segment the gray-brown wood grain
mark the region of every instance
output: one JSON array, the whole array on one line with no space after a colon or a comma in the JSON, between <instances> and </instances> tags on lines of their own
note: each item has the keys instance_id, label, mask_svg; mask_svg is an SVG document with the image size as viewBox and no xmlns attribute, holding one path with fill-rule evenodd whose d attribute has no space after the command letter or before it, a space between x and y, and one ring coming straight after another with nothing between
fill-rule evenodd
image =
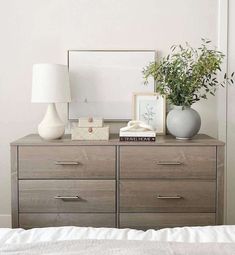
<instances>
[{"instance_id":1,"label":"gray-brown wood grain","mask_svg":"<svg viewBox=\"0 0 235 255\"><path fill-rule=\"evenodd\" d=\"M36 227L69 225L103 227L129 227L141 229L182 226L212 225L223 223L224 191L224 143L204 135L198 135L194 139L186 141L179 141L170 136L157 137L157 141L152 143L134 142L119 142L117 136L111 136L110 141L71 141L70 136L66 135L61 140L47 141L42 140L38 135L30 135L11 144L12 194L12 223L13 227L31 228ZM57 196L65 196L64 200Z\"/></svg>"},{"instance_id":2,"label":"gray-brown wood grain","mask_svg":"<svg viewBox=\"0 0 235 255\"><path fill-rule=\"evenodd\" d=\"M216 179L216 146L190 146L186 147L180 146L164 146L166 147L150 146L144 147L144 151L142 146L122 146L120 149L120 178L177 178L175 179L184 178Z\"/></svg>"},{"instance_id":3,"label":"gray-brown wood grain","mask_svg":"<svg viewBox=\"0 0 235 255\"><path fill-rule=\"evenodd\" d=\"M47 227L70 226L74 226L87 227L91 226L96 227L115 227L115 214L105 213L50 213L19 213L19 223L22 228L26 229L38 227Z\"/></svg>"},{"instance_id":4,"label":"gray-brown wood grain","mask_svg":"<svg viewBox=\"0 0 235 255\"><path fill-rule=\"evenodd\" d=\"M212 180L145 180L120 180L120 211L123 212L199 212L215 212L216 210L215 200L216 194L216 182Z\"/></svg>"},{"instance_id":5,"label":"gray-brown wood grain","mask_svg":"<svg viewBox=\"0 0 235 255\"><path fill-rule=\"evenodd\" d=\"M37 146L39 147L31 146L21 146L19 149L19 179L39 179L44 178L53 179L57 178L62 179L84 178L88 179L97 178L103 179L108 178L115 179L115 146Z\"/></svg>"},{"instance_id":6,"label":"gray-brown wood grain","mask_svg":"<svg viewBox=\"0 0 235 255\"><path fill-rule=\"evenodd\" d=\"M51 212L55 213L59 212L63 213L68 212L115 212L115 181L109 180L19 180L19 212L43 212L41 213ZM66 200L55 198L60 196L71 197L71 199L66 199ZM77 196L80 198L74 199L72 198Z\"/></svg>"},{"instance_id":7,"label":"gray-brown wood grain","mask_svg":"<svg viewBox=\"0 0 235 255\"><path fill-rule=\"evenodd\" d=\"M120 228L126 228L143 229L145 230L153 228L156 229L158 228L171 227L198 226L215 225L215 213L120 213Z\"/></svg>"}]
</instances>

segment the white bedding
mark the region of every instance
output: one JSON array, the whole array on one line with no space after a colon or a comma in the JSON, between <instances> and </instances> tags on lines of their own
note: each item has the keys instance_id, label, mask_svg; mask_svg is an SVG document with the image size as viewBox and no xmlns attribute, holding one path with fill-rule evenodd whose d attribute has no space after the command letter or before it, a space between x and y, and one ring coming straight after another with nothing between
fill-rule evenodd
<instances>
[{"instance_id":1,"label":"white bedding","mask_svg":"<svg viewBox=\"0 0 235 255\"><path fill-rule=\"evenodd\" d=\"M0 245L9 244L25 244L30 243L72 240L97 239L129 240L144 240L149 241L172 242L206 243L206 242L235 243L235 226L209 226L207 227L194 227L172 228L163 229L156 231L154 230L142 231L127 229L101 228L72 227L58 227L34 229L29 230L17 229L0 229Z\"/></svg>"},{"instance_id":2,"label":"white bedding","mask_svg":"<svg viewBox=\"0 0 235 255\"><path fill-rule=\"evenodd\" d=\"M233 243L195 243L180 243L144 241L110 240L66 240L68 241L48 242L41 242L26 244L11 244L0 246L0 255L5 255L73 255L77 254L82 255L153 255L222 255L235 255L235 244Z\"/></svg>"}]
</instances>

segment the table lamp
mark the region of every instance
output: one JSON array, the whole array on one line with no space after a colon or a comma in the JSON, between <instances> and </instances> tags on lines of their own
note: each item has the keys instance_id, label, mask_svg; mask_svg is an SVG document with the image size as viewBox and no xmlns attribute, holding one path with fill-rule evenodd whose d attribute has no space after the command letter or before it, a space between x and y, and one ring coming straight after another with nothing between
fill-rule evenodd
<instances>
[{"instance_id":1,"label":"table lamp","mask_svg":"<svg viewBox=\"0 0 235 255\"><path fill-rule=\"evenodd\" d=\"M34 103L48 103L48 107L44 118L38 126L38 132L41 137L46 140L50 140L57 139L62 137L65 131L65 125L60 118L57 112L55 103L62 103L71 101L70 89L69 80L68 67L64 65L54 64L33 64L32 90L32 97L31 101Z\"/></svg>"}]
</instances>

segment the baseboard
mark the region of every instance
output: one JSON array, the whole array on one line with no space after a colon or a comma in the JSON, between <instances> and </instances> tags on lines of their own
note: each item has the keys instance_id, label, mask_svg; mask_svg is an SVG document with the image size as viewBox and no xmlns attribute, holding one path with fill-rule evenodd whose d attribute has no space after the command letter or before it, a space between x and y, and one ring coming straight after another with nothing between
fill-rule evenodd
<instances>
[{"instance_id":1,"label":"baseboard","mask_svg":"<svg viewBox=\"0 0 235 255\"><path fill-rule=\"evenodd\" d=\"M11 215L8 215L0 214L0 228L11 228Z\"/></svg>"}]
</instances>

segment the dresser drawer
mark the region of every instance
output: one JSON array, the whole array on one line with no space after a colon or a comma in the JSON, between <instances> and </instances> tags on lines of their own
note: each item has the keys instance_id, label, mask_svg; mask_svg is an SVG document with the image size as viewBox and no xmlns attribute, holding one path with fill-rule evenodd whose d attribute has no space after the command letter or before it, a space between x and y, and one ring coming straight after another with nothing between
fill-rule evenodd
<instances>
[{"instance_id":1,"label":"dresser drawer","mask_svg":"<svg viewBox=\"0 0 235 255\"><path fill-rule=\"evenodd\" d=\"M216 181L211 180L204 181L194 180L125 180L120 181L120 211L123 212L215 212Z\"/></svg>"},{"instance_id":2,"label":"dresser drawer","mask_svg":"<svg viewBox=\"0 0 235 255\"><path fill-rule=\"evenodd\" d=\"M191 146L164 146L160 147L152 146L121 146L120 151L120 178L203 178L216 179L216 146L199 146L195 147Z\"/></svg>"},{"instance_id":3,"label":"dresser drawer","mask_svg":"<svg viewBox=\"0 0 235 255\"><path fill-rule=\"evenodd\" d=\"M50 179L57 178L102 178L100 179L109 178L115 178L115 146L21 146L19 149L19 179L35 179L46 178Z\"/></svg>"},{"instance_id":4,"label":"dresser drawer","mask_svg":"<svg viewBox=\"0 0 235 255\"><path fill-rule=\"evenodd\" d=\"M28 212L62 212L100 212L115 212L115 181L109 180L60 180L19 180L19 213Z\"/></svg>"},{"instance_id":5,"label":"dresser drawer","mask_svg":"<svg viewBox=\"0 0 235 255\"><path fill-rule=\"evenodd\" d=\"M130 228L146 230L151 228L156 229L170 227L175 227L194 226L198 226L215 225L215 218L216 218L214 213L120 213L120 228Z\"/></svg>"},{"instance_id":6,"label":"dresser drawer","mask_svg":"<svg viewBox=\"0 0 235 255\"><path fill-rule=\"evenodd\" d=\"M69 226L92 227L115 227L115 214L101 213L96 214L94 213L85 214L83 213L62 213L58 214L50 213L19 213L19 227L24 229L44 227L50 227Z\"/></svg>"}]
</instances>

